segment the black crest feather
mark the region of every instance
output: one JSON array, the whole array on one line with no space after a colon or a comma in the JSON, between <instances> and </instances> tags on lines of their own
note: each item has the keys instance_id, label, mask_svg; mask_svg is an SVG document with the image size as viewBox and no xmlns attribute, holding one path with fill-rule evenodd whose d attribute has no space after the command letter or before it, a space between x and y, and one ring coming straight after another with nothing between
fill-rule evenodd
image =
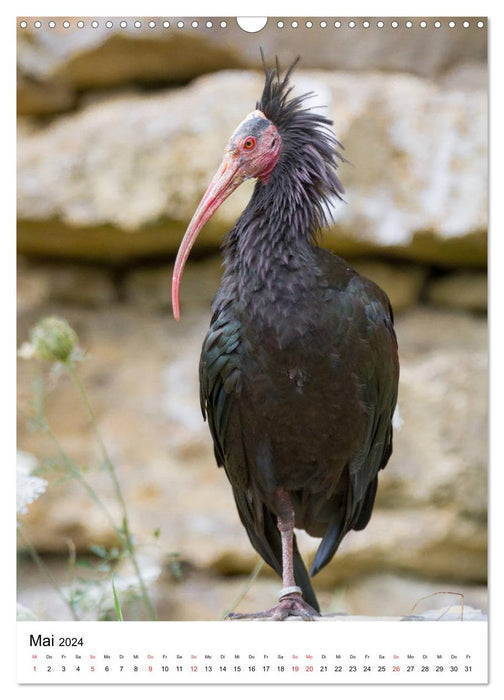
<instances>
[{"instance_id":1,"label":"black crest feather","mask_svg":"<svg viewBox=\"0 0 504 700\"><path fill-rule=\"evenodd\" d=\"M305 106L306 100L315 96L314 92L305 93L298 96L291 96L294 87L290 82L293 71L300 61L298 56L282 76L277 57L275 68L267 68L262 50L261 53L265 77L265 83L262 95L256 106L276 126L282 137L282 155L276 169L278 173L288 172L290 178L296 179L310 201L312 234L316 234L320 229L328 225L331 218L330 211L330 202L335 197L342 199L344 189L336 173L338 161L347 162L340 152L343 147L336 139L332 130L333 122L324 115L318 114Z\"/></svg>"}]
</instances>

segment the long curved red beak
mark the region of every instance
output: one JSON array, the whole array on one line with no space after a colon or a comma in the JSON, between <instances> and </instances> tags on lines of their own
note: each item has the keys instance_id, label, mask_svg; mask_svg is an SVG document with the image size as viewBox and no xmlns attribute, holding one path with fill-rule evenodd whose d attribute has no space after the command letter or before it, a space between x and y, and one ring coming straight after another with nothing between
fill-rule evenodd
<instances>
[{"instance_id":1,"label":"long curved red beak","mask_svg":"<svg viewBox=\"0 0 504 700\"><path fill-rule=\"evenodd\" d=\"M179 292L181 279L184 267L192 247L200 231L218 208L241 183L245 179L238 176L239 162L230 155L226 154L218 170L214 176L197 209L193 216L180 245L175 263L172 281L172 301L173 315L176 320L180 320Z\"/></svg>"}]
</instances>

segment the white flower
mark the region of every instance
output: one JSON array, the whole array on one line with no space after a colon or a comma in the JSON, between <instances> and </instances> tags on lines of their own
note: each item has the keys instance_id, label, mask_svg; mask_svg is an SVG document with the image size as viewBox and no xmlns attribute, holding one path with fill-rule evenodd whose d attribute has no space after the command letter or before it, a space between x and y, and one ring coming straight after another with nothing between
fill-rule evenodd
<instances>
[{"instance_id":1,"label":"white flower","mask_svg":"<svg viewBox=\"0 0 504 700\"><path fill-rule=\"evenodd\" d=\"M16 509L17 513L21 515L27 513L27 506L36 500L46 489L48 482L45 480L32 474L38 463L36 458L27 452L17 451L17 486Z\"/></svg>"},{"instance_id":2,"label":"white flower","mask_svg":"<svg viewBox=\"0 0 504 700\"><path fill-rule=\"evenodd\" d=\"M24 359L31 359L36 356L36 352L34 347L30 342L24 341L18 351L18 356Z\"/></svg>"}]
</instances>

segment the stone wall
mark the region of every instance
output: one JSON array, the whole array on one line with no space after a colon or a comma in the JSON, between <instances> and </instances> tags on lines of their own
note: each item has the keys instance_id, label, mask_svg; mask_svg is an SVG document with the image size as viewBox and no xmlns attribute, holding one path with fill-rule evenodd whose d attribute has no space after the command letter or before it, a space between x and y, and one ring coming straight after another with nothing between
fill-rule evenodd
<instances>
[{"instance_id":1,"label":"stone wall","mask_svg":"<svg viewBox=\"0 0 504 700\"><path fill-rule=\"evenodd\" d=\"M224 473L215 466L210 438L199 411L197 379L199 348L209 320L209 303L220 281L218 242L245 205L251 188L241 187L207 226L182 282L182 323L171 319L170 290L173 254L198 201L217 166L231 130L255 104L262 88L257 46L286 63L293 59L292 32L267 31L259 36L245 35L229 20L224 42L215 31L147 30L149 18L143 18L143 31L98 29L20 30L18 100L18 279L19 343L42 315L57 314L69 319L89 355L81 370L130 506L133 531L145 542L158 527L162 535L147 560L160 562L177 551L187 572L187 588L168 586L162 597L167 618L213 617L216 598L200 595L204 577L232 599L228 584L249 573L257 560L240 525ZM381 476L376 509L366 530L348 535L332 563L313 581L324 602L345 589L347 613L407 615L416 595L446 587L466 594L479 609L486 580L487 370L486 284L487 180L487 109L485 32L472 28L385 31L341 31L336 42L321 42L331 27L296 34L296 51L303 59L294 81L298 91L314 90L333 121L349 162L340 169L347 202L334 205L334 226L324 233L323 244L348 257L353 265L384 287L394 305L401 360L400 412L392 459ZM81 553L91 544L110 545L114 541L107 524L74 482L56 483L31 506L24 522L27 533L39 552L67 557L69 541ZM48 419L66 448L89 472L99 489L107 490L85 415L68 382L61 380L47 398ZM41 367L19 360L19 448L44 460L55 449L45 437L28 429L26 419L32 384ZM300 534L300 547L309 560L317 543ZM379 596L400 600L396 607Z\"/></svg>"}]
</instances>

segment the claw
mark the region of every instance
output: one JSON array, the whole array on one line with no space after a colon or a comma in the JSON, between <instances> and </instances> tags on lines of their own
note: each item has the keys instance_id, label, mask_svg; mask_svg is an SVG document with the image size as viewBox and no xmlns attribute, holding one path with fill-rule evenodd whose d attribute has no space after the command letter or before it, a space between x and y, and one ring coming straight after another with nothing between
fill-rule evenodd
<instances>
[{"instance_id":1,"label":"claw","mask_svg":"<svg viewBox=\"0 0 504 700\"><path fill-rule=\"evenodd\" d=\"M321 616L314 608L304 601L301 595L297 593L293 593L286 596L282 597L278 604L268 610L256 613L230 613L226 616L225 620L242 620L269 619L275 621L282 621L290 616L299 617L306 621L313 621Z\"/></svg>"}]
</instances>

